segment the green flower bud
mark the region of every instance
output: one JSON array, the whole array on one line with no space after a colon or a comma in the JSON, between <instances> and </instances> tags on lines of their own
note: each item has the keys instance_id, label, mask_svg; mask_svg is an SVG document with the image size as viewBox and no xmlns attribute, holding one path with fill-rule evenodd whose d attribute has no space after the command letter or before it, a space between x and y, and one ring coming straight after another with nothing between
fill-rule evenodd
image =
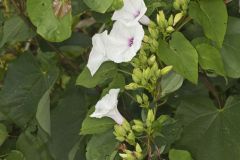
<instances>
[{"instance_id":1,"label":"green flower bud","mask_svg":"<svg viewBox=\"0 0 240 160\"><path fill-rule=\"evenodd\" d=\"M173 15L171 15L168 20L168 25L171 26L172 26L174 22L173 17Z\"/></svg>"},{"instance_id":2,"label":"green flower bud","mask_svg":"<svg viewBox=\"0 0 240 160\"><path fill-rule=\"evenodd\" d=\"M146 103L150 100L149 99L147 95L143 93L143 102Z\"/></svg>"},{"instance_id":3,"label":"green flower bud","mask_svg":"<svg viewBox=\"0 0 240 160\"><path fill-rule=\"evenodd\" d=\"M138 83L142 80L140 79L135 75L133 73L132 78L135 83Z\"/></svg>"},{"instance_id":4,"label":"green flower bud","mask_svg":"<svg viewBox=\"0 0 240 160\"><path fill-rule=\"evenodd\" d=\"M117 136L124 136L122 137L126 136L126 130L120 125L115 125L114 128L115 132Z\"/></svg>"},{"instance_id":5,"label":"green flower bud","mask_svg":"<svg viewBox=\"0 0 240 160\"><path fill-rule=\"evenodd\" d=\"M143 70L143 76L147 81L151 76L151 69L148 67L147 69Z\"/></svg>"},{"instance_id":6,"label":"green flower bud","mask_svg":"<svg viewBox=\"0 0 240 160\"><path fill-rule=\"evenodd\" d=\"M149 43L149 37L145 35L143 39L144 42Z\"/></svg>"},{"instance_id":7,"label":"green flower bud","mask_svg":"<svg viewBox=\"0 0 240 160\"><path fill-rule=\"evenodd\" d=\"M121 142L125 141L125 137L119 136L117 136L116 139Z\"/></svg>"},{"instance_id":8,"label":"green flower bud","mask_svg":"<svg viewBox=\"0 0 240 160\"><path fill-rule=\"evenodd\" d=\"M152 21L151 20L148 26L151 28L156 28L158 26Z\"/></svg>"},{"instance_id":9,"label":"green flower bud","mask_svg":"<svg viewBox=\"0 0 240 160\"><path fill-rule=\"evenodd\" d=\"M154 63L155 61L156 63L156 57L157 56L153 55L148 59L148 63L151 67Z\"/></svg>"},{"instance_id":10,"label":"green flower bud","mask_svg":"<svg viewBox=\"0 0 240 160\"><path fill-rule=\"evenodd\" d=\"M146 124L149 128L151 126L154 120L155 119L154 114L152 109L151 108L148 112L146 122Z\"/></svg>"},{"instance_id":11,"label":"green flower bud","mask_svg":"<svg viewBox=\"0 0 240 160\"><path fill-rule=\"evenodd\" d=\"M142 86L146 86L147 84L147 82L145 78L142 78L141 80L141 84Z\"/></svg>"},{"instance_id":12,"label":"green flower bud","mask_svg":"<svg viewBox=\"0 0 240 160\"><path fill-rule=\"evenodd\" d=\"M135 150L136 148L136 152L141 153L142 151L142 150L139 144L137 142L136 146Z\"/></svg>"},{"instance_id":13,"label":"green flower bud","mask_svg":"<svg viewBox=\"0 0 240 160\"><path fill-rule=\"evenodd\" d=\"M131 130L129 134L127 135L126 140L129 144L134 145L135 143L135 136L132 130Z\"/></svg>"},{"instance_id":14,"label":"green flower bud","mask_svg":"<svg viewBox=\"0 0 240 160\"><path fill-rule=\"evenodd\" d=\"M154 39L152 43L153 47L157 49L159 45L159 43Z\"/></svg>"},{"instance_id":15,"label":"green flower bud","mask_svg":"<svg viewBox=\"0 0 240 160\"><path fill-rule=\"evenodd\" d=\"M161 75L165 75L169 73L173 68L173 66L168 66L164 67L161 71Z\"/></svg>"},{"instance_id":16,"label":"green flower bud","mask_svg":"<svg viewBox=\"0 0 240 160\"><path fill-rule=\"evenodd\" d=\"M177 13L174 18L174 21L173 26L174 26L181 20L184 15L183 12L179 12L181 13Z\"/></svg>"},{"instance_id":17,"label":"green flower bud","mask_svg":"<svg viewBox=\"0 0 240 160\"><path fill-rule=\"evenodd\" d=\"M143 126L133 125L132 127L134 131L141 133L145 130L144 129Z\"/></svg>"},{"instance_id":18,"label":"green flower bud","mask_svg":"<svg viewBox=\"0 0 240 160\"><path fill-rule=\"evenodd\" d=\"M126 120L124 120L122 124L122 127L127 131L131 131L131 127L128 121Z\"/></svg>"},{"instance_id":19,"label":"green flower bud","mask_svg":"<svg viewBox=\"0 0 240 160\"><path fill-rule=\"evenodd\" d=\"M126 155L128 154L121 154L120 152L119 156L125 160L128 156Z\"/></svg>"},{"instance_id":20,"label":"green flower bud","mask_svg":"<svg viewBox=\"0 0 240 160\"><path fill-rule=\"evenodd\" d=\"M166 33L171 33L175 31L175 30L172 26L168 26L166 30L168 32Z\"/></svg>"},{"instance_id":21,"label":"green flower bud","mask_svg":"<svg viewBox=\"0 0 240 160\"><path fill-rule=\"evenodd\" d=\"M142 86L140 86L136 83L131 83L125 86L126 91L127 90L135 90L141 87Z\"/></svg>"},{"instance_id":22,"label":"green flower bud","mask_svg":"<svg viewBox=\"0 0 240 160\"><path fill-rule=\"evenodd\" d=\"M135 68L133 71L133 75L135 75L138 79L142 79L141 78L143 74L142 72L139 68Z\"/></svg>"},{"instance_id":23,"label":"green flower bud","mask_svg":"<svg viewBox=\"0 0 240 160\"><path fill-rule=\"evenodd\" d=\"M157 62L155 62L152 67L151 69L153 74L154 73L159 69L158 66Z\"/></svg>"},{"instance_id":24,"label":"green flower bud","mask_svg":"<svg viewBox=\"0 0 240 160\"><path fill-rule=\"evenodd\" d=\"M188 3L187 2L182 5L182 10L185 11L188 9Z\"/></svg>"},{"instance_id":25,"label":"green flower bud","mask_svg":"<svg viewBox=\"0 0 240 160\"><path fill-rule=\"evenodd\" d=\"M140 95L136 95L136 99L139 104L142 104L143 101Z\"/></svg>"},{"instance_id":26,"label":"green flower bud","mask_svg":"<svg viewBox=\"0 0 240 160\"><path fill-rule=\"evenodd\" d=\"M165 15L163 11L159 11L159 14L157 16L157 22L161 27L166 19L165 16Z\"/></svg>"},{"instance_id":27,"label":"green flower bud","mask_svg":"<svg viewBox=\"0 0 240 160\"><path fill-rule=\"evenodd\" d=\"M180 3L178 1L174 1L173 5L174 9L179 10L180 10Z\"/></svg>"}]
</instances>

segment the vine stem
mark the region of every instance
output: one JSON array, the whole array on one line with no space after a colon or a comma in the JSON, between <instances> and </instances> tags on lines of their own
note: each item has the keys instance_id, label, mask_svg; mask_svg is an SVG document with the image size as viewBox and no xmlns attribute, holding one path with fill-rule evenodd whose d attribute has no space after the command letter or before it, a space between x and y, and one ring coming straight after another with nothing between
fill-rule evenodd
<instances>
[{"instance_id":1,"label":"vine stem","mask_svg":"<svg viewBox=\"0 0 240 160\"><path fill-rule=\"evenodd\" d=\"M192 18L190 17L186 17L183 21L175 30L178 31L186 24L192 20Z\"/></svg>"},{"instance_id":2,"label":"vine stem","mask_svg":"<svg viewBox=\"0 0 240 160\"><path fill-rule=\"evenodd\" d=\"M223 102L220 100L218 91L216 89L212 83L211 83L206 74L205 72L202 77L203 82L206 87L212 94L216 100L218 104L220 109L223 107Z\"/></svg>"},{"instance_id":3,"label":"vine stem","mask_svg":"<svg viewBox=\"0 0 240 160\"><path fill-rule=\"evenodd\" d=\"M131 76L133 75L131 73L121 69L118 69L118 71Z\"/></svg>"}]
</instances>

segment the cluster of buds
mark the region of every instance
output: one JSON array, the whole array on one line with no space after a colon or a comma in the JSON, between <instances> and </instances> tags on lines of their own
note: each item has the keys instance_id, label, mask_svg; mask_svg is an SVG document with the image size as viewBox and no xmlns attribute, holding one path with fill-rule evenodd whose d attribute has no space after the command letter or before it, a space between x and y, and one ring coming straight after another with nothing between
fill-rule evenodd
<instances>
[{"instance_id":1,"label":"cluster of buds","mask_svg":"<svg viewBox=\"0 0 240 160\"><path fill-rule=\"evenodd\" d=\"M159 66L156 60L156 59L155 55L151 55L149 58L145 52L145 51L142 50L141 51L138 58L133 58L135 59L131 62L134 67L132 76L133 82L126 86L125 88L129 90L134 90L138 88L144 88L148 90L151 94L153 92L156 86L157 81L161 76L161 69L159 69Z\"/></svg>"},{"instance_id":2,"label":"cluster of buds","mask_svg":"<svg viewBox=\"0 0 240 160\"><path fill-rule=\"evenodd\" d=\"M125 151L124 149L124 153L119 154L121 158L122 156L123 160L142 160L143 158L142 150L139 144L137 143L135 147L135 151L131 151L126 149Z\"/></svg>"},{"instance_id":3,"label":"cluster of buds","mask_svg":"<svg viewBox=\"0 0 240 160\"><path fill-rule=\"evenodd\" d=\"M147 95L143 93L142 95L136 95L136 99L137 101L140 105L140 107L147 108L149 108L149 103L150 105L149 100L149 99Z\"/></svg>"},{"instance_id":4,"label":"cluster of buds","mask_svg":"<svg viewBox=\"0 0 240 160\"><path fill-rule=\"evenodd\" d=\"M129 123L125 120L124 121L122 124L123 125L116 125L114 126L114 130L113 134L115 135L117 140L121 142L127 141L126 142L132 145L135 145L136 144L136 140L135 140L136 138L134 133Z\"/></svg>"},{"instance_id":5,"label":"cluster of buds","mask_svg":"<svg viewBox=\"0 0 240 160\"><path fill-rule=\"evenodd\" d=\"M154 113L152 109L150 109L149 111L148 109L147 119L146 117L146 122L147 130L148 134L152 134L153 130L152 129L152 125L155 119L155 117Z\"/></svg>"},{"instance_id":6,"label":"cluster of buds","mask_svg":"<svg viewBox=\"0 0 240 160\"><path fill-rule=\"evenodd\" d=\"M188 7L190 0L174 0L173 5L174 9L179 10L180 10L185 13L187 13Z\"/></svg>"}]
</instances>

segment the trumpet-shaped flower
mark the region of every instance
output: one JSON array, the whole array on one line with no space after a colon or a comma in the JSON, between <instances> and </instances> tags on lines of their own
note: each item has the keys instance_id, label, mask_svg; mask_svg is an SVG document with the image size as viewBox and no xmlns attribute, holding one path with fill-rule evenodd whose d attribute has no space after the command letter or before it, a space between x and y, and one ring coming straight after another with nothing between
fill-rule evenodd
<instances>
[{"instance_id":1,"label":"trumpet-shaped flower","mask_svg":"<svg viewBox=\"0 0 240 160\"><path fill-rule=\"evenodd\" d=\"M107 48L107 52L106 53L109 60L113 61L116 63L128 62L132 60L132 59L136 54L139 49L140 49L141 45L144 35L144 31L142 27L139 23L135 23L134 25L128 26L121 22L117 21L113 24L113 28L111 32L110 31L109 40L110 40L109 44Z\"/></svg>"},{"instance_id":2,"label":"trumpet-shaped flower","mask_svg":"<svg viewBox=\"0 0 240 160\"><path fill-rule=\"evenodd\" d=\"M112 20L121 21L121 22L126 24L127 25L131 25L139 21L144 24L148 25L150 21L149 19L145 14L147 10L147 8L144 2L144 0L124 0L124 6L120 9L114 12L113 17L112 15Z\"/></svg>"},{"instance_id":3,"label":"trumpet-shaped flower","mask_svg":"<svg viewBox=\"0 0 240 160\"><path fill-rule=\"evenodd\" d=\"M124 24L118 21L114 23L113 28L108 36L107 31L103 32L104 33L94 35L92 40L93 46L93 47L90 54L87 66L89 69L91 73L91 75L94 75L103 62L108 61L110 60L115 62L116 63L128 62L132 60L132 59L140 48L144 35L144 31L142 27L139 23L135 23L134 25L128 26Z\"/></svg>"},{"instance_id":4,"label":"trumpet-shaped flower","mask_svg":"<svg viewBox=\"0 0 240 160\"><path fill-rule=\"evenodd\" d=\"M106 44L108 39L108 35L107 31L102 32L104 33L99 34L95 34L92 39L92 41L93 47L90 53L87 66L89 68L91 75L94 75L103 62L107 61L109 59L106 56Z\"/></svg>"},{"instance_id":5,"label":"trumpet-shaped flower","mask_svg":"<svg viewBox=\"0 0 240 160\"><path fill-rule=\"evenodd\" d=\"M118 95L120 91L120 89L111 89L108 94L104 96L101 100L99 100L95 106L95 112L89 116L91 117L100 118L105 117L109 117L113 119L116 123L121 124L123 123L124 119L122 115L120 113L117 108L118 99Z\"/></svg>"}]
</instances>

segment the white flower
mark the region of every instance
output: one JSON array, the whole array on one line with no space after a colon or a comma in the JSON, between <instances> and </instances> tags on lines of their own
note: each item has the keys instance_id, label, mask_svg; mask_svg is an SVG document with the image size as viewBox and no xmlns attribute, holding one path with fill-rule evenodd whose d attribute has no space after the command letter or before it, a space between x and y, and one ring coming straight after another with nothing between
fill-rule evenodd
<instances>
[{"instance_id":1,"label":"white flower","mask_svg":"<svg viewBox=\"0 0 240 160\"><path fill-rule=\"evenodd\" d=\"M92 76L93 76L98 69L101 65L104 62L108 60L108 58L106 56L106 45L108 38L108 36L107 31L102 32L104 33L99 34L95 34L92 39L93 48L92 49L90 53L87 66L89 69Z\"/></svg>"},{"instance_id":2,"label":"white flower","mask_svg":"<svg viewBox=\"0 0 240 160\"><path fill-rule=\"evenodd\" d=\"M141 45L144 35L144 31L142 27L139 23L135 23L134 25L128 26L123 23L119 21L116 21L113 26L113 28L111 32L110 31L109 40L110 40L108 44L106 53L109 60L113 61L116 63L128 62L132 60L132 59L136 54L139 49L140 49Z\"/></svg>"},{"instance_id":3,"label":"white flower","mask_svg":"<svg viewBox=\"0 0 240 160\"><path fill-rule=\"evenodd\" d=\"M144 2L144 0L124 0L124 6L120 9L114 12L113 17L112 15L112 20L121 21L121 22L126 24L127 25L131 25L139 21L144 24L148 25L150 21L148 17L145 16L145 14L147 10L147 8Z\"/></svg>"},{"instance_id":4,"label":"white flower","mask_svg":"<svg viewBox=\"0 0 240 160\"><path fill-rule=\"evenodd\" d=\"M139 23L135 23L134 25L128 26L122 23L123 22L116 21L113 26L113 28L109 35L108 36L107 31L102 32L104 33L94 35L92 40L93 46L93 47L89 56L89 58L87 66L90 70L92 77L104 61L108 61L110 60L115 62L116 63L128 62L132 60L132 59L140 48L144 35L144 31L142 27Z\"/></svg>"},{"instance_id":5,"label":"white flower","mask_svg":"<svg viewBox=\"0 0 240 160\"><path fill-rule=\"evenodd\" d=\"M124 119L122 115L120 113L117 108L118 100L118 95L120 91L120 89L111 89L108 94L104 96L101 100L99 100L95 106L95 112L89 116L91 117L100 118L105 117L109 117L113 119L116 123L121 124L123 123Z\"/></svg>"}]
</instances>

